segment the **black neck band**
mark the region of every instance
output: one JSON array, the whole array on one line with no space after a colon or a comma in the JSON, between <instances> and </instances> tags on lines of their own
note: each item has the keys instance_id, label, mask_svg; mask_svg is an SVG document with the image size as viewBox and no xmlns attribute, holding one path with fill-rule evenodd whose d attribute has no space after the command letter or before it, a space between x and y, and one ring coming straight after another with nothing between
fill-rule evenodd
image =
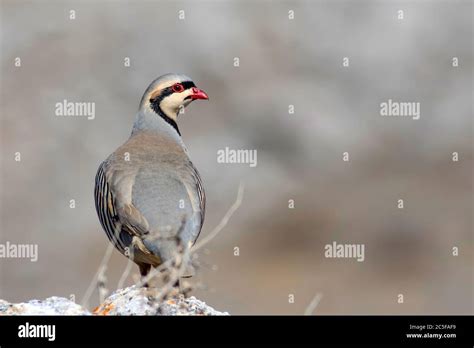
<instances>
[{"instance_id":1,"label":"black neck band","mask_svg":"<svg viewBox=\"0 0 474 348\"><path fill-rule=\"evenodd\" d=\"M160 106L161 101L166 97L174 93L172 87L165 87L158 96L153 99L150 99L151 108L161 117L176 130L176 131L181 137L181 134L179 130L176 122L164 113ZM181 84L185 90L195 87L194 82L190 81L182 81Z\"/></svg>"},{"instance_id":2,"label":"black neck band","mask_svg":"<svg viewBox=\"0 0 474 348\"><path fill-rule=\"evenodd\" d=\"M150 100L150 104L152 109L162 118L170 125L175 129L177 133L181 136L181 134L178 128L177 123L173 119L166 115L160 107L160 103L162 99L158 97L158 98Z\"/></svg>"}]
</instances>

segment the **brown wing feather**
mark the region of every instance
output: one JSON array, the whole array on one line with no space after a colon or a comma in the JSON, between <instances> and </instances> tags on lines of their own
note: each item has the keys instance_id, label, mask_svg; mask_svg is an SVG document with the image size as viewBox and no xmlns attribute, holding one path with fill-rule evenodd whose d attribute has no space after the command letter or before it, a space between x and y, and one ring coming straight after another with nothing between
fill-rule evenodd
<instances>
[{"instance_id":1,"label":"brown wing feather","mask_svg":"<svg viewBox=\"0 0 474 348\"><path fill-rule=\"evenodd\" d=\"M149 251L141 241L144 235L148 234L148 223L145 217L131 204L117 204L114 191L114 188L107 179L106 168L105 162L100 165L96 176L95 195L96 210L103 228L109 239L120 252L127 256L126 248L133 252L133 257L135 261L150 263L156 265L161 263L160 258Z\"/></svg>"}]
</instances>

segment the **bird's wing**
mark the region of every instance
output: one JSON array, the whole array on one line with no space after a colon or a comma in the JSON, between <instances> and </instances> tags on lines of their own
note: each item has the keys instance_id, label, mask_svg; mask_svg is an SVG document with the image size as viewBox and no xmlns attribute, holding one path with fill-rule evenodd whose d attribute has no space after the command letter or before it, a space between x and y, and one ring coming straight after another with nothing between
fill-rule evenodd
<instances>
[{"instance_id":1,"label":"bird's wing","mask_svg":"<svg viewBox=\"0 0 474 348\"><path fill-rule=\"evenodd\" d=\"M110 241L123 253L132 244L140 250L143 254L137 254L134 258L151 257L154 263L160 263L158 259L153 257L152 253L145 247L141 241L149 234L149 225L146 219L131 202L131 191L135 174L133 170L112 170L106 160L99 167L96 177L95 194L96 208L103 227Z\"/></svg>"},{"instance_id":2,"label":"bird's wing","mask_svg":"<svg viewBox=\"0 0 474 348\"><path fill-rule=\"evenodd\" d=\"M115 206L115 201L113 193L111 191L106 174L106 162L103 162L99 167L95 179L95 203L100 222L110 241L123 253L126 246L120 238L121 226Z\"/></svg>"},{"instance_id":3,"label":"bird's wing","mask_svg":"<svg viewBox=\"0 0 474 348\"><path fill-rule=\"evenodd\" d=\"M186 165L188 175L183 176L182 179L186 187L190 199L193 203L193 208L194 212L199 215L195 218L195 222L199 227L198 232L194 239L193 244L195 243L201 231L204 222L205 214L206 197L200 174L191 161L190 160L187 166Z\"/></svg>"},{"instance_id":4,"label":"bird's wing","mask_svg":"<svg viewBox=\"0 0 474 348\"><path fill-rule=\"evenodd\" d=\"M132 189L137 171L131 165L114 170L110 170L110 168L105 168L106 183L112 196L112 205L119 219L122 224L122 228L132 235L139 236L146 235L149 231L149 226L146 218L132 205Z\"/></svg>"}]
</instances>

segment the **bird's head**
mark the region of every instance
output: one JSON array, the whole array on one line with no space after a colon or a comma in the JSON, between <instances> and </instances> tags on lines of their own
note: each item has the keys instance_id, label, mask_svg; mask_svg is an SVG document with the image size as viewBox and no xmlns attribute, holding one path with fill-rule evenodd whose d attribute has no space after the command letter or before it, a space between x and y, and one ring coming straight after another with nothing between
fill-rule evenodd
<instances>
[{"instance_id":1,"label":"bird's head","mask_svg":"<svg viewBox=\"0 0 474 348\"><path fill-rule=\"evenodd\" d=\"M200 99L209 100L207 94L196 86L192 79L184 75L176 74L167 74L158 78L152 82L145 92L140 103L140 109L149 108L160 116L163 117L167 117L175 122L180 109L190 104L193 100Z\"/></svg>"}]
</instances>

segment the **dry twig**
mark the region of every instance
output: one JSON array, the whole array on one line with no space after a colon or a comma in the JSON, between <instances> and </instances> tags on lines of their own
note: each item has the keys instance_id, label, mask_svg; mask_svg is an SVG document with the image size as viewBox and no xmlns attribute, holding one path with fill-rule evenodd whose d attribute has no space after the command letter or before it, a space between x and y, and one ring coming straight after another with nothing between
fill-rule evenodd
<instances>
[{"instance_id":1,"label":"dry twig","mask_svg":"<svg viewBox=\"0 0 474 348\"><path fill-rule=\"evenodd\" d=\"M312 300L305 310L304 315L312 315L314 311L317 307L321 300L322 296L322 294L321 293L317 293Z\"/></svg>"}]
</instances>

